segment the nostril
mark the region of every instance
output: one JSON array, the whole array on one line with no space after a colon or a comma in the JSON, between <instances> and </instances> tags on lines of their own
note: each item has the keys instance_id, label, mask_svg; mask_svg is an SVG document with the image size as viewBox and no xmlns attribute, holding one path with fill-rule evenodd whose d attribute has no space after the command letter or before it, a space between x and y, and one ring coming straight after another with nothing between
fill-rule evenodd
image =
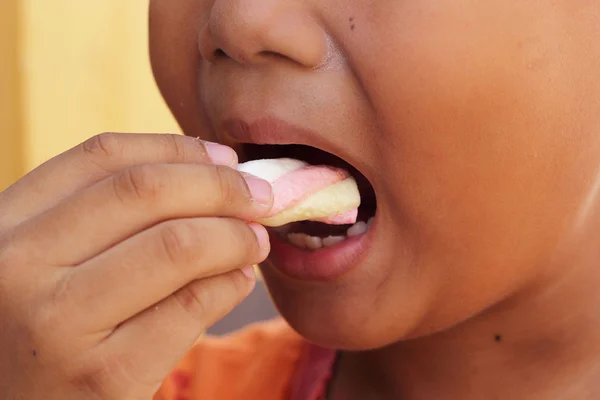
<instances>
[{"instance_id":1,"label":"nostril","mask_svg":"<svg viewBox=\"0 0 600 400\"><path fill-rule=\"evenodd\" d=\"M221 48L217 48L214 52L214 57L216 58L220 58L227 57L227 55Z\"/></svg>"},{"instance_id":2,"label":"nostril","mask_svg":"<svg viewBox=\"0 0 600 400\"><path fill-rule=\"evenodd\" d=\"M273 51L263 51L259 54L265 58L276 59L291 61L292 60L288 57L280 53Z\"/></svg>"}]
</instances>

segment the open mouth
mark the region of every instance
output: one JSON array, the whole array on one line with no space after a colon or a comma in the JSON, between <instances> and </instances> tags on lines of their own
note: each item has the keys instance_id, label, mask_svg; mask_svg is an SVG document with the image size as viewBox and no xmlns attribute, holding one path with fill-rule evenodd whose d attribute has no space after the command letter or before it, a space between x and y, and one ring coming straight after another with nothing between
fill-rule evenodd
<instances>
[{"instance_id":1,"label":"open mouth","mask_svg":"<svg viewBox=\"0 0 600 400\"><path fill-rule=\"evenodd\" d=\"M267 228L289 244L297 248L307 251L314 251L327 247L332 247L340 244L350 238L361 236L367 233L376 215L377 205L375 192L369 180L355 167L341 158L317 148L311 146L291 144L287 145L243 144L241 155L244 161L263 159L290 158L300 160L312 165L325 165L343 169L349 172L355 179L360 193L361 201L358 211L358 217L356 223L339 225L313 221L303 221L290 223L276 228Z\"/></svg>"}]
</instances>

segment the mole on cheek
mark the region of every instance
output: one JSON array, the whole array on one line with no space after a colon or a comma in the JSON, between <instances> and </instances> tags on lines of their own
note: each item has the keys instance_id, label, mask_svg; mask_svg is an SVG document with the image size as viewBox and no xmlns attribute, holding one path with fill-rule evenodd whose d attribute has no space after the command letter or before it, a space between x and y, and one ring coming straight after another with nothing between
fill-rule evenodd
<instances>
[{"instance_id":1,"label":"mole on cheek","mask_svg":"<svg viewBox=\"0 0 600 400\"><path fill-rule=\"evenodd\" d=\"M350 17L349 20L350 25L350 29L353 31L355 30L354 17Z\"/></svg>"},{"instance_id":2,"label":"mole on cheek","mask_svg":"<svg viewBox=\"0 0 600 400\"><path fill-rule=\"evenodd\" d=\"M496 334L494 338L495 341L497 342L501 342L502 340L502 336L498 334Z\"/></svg>"}]
</instances>

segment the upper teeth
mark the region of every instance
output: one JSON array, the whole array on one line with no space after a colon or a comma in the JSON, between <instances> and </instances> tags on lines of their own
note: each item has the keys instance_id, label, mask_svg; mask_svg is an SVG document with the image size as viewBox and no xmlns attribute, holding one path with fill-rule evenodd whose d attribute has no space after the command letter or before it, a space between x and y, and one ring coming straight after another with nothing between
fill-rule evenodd
<instances>
[{"instance_id":1,"label":"upper teeth","mask_svg":"<svg viewBox=\"0 0 600 400\"><path fill-rule=\"evenodd\" d=\"M302 233L288 233L279 229L279 232L285 236L290 243L299 248L315 250L325 247L329 247L342 242L349 237L354 237L359 236L367 232L373 222L374 216L366 222L360 221L356 223L348 229L345 236L331 236L324 238L309 235Z\"/></svg>"},{"instance_id":2,"label":"upper teeth","mask_svg":"<svg viewBox=\"0 0 600 400\"><path fill-rule=\"evenodd\" d=\"M362 221L358 221L351 227L347 230L347 235L348 237L352 237L359 236L363 234L368 230L368 224Z\"/></svg>"}]
</instances>

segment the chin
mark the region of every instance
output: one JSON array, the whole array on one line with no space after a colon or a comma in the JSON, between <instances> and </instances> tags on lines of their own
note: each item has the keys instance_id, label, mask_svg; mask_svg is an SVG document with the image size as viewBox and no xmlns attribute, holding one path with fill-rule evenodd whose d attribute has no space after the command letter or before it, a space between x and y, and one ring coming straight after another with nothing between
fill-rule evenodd
<instances>
[{"instance_id":1,"label":"chin","mask_svg":"<svg viewBox=\"0 0 600 400\"><path fill-rule=\"evenodd\" d=\"M398 276L408 269L391 261L393 254L386 256L381 252L376 252L376 256L367 257L345 274L332 279L311 280L299 279L284 272L287 267L277 264L282 261L273 253L260 267L271 296L280 314L294 330L309 341L323 347L351 351L363 351L381 348L420 335L428 306L425 285L413 281L398 285ZM370 245L376 247L376 225L373 225L374 243Z\"/></svg>"}]
</instances>

